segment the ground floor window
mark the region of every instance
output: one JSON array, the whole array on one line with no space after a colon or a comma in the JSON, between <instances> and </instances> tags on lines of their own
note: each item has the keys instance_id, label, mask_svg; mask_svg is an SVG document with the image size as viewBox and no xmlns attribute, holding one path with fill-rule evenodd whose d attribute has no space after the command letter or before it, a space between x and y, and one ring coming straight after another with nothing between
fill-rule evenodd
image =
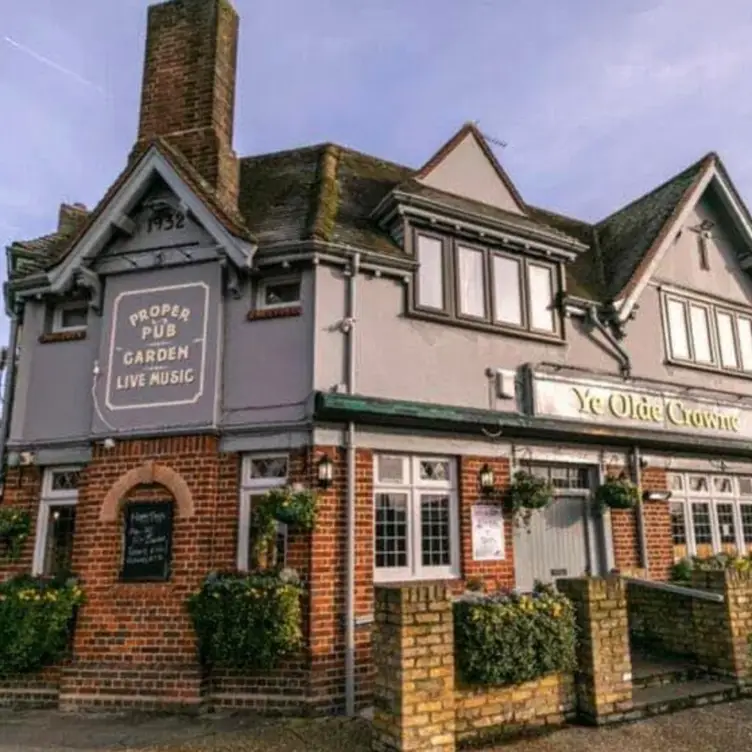
<instances>
[{"instance_id":1,"label":"ground floor window","mask_svg":"<svg viewBox=\"0 0 752 752\"><path fill-rule=\"evenodd\" d=\"M80 469L72 467L60 467L44 469L39 511L37 520L35 546L32 570L35 575L49 577L65 577L71 573Z\"/></svg>"},{"instance_id":2,"label":"ground floor window","mask_svg":"<svg viewBox=\"0 0 752 752\"><path fill-rule=\"evenodd\" d=\"M752 476L713 475L694 473L676 473L669 475L669 486L672 493L670 507L674 557L676 561L686 556L708 557L721 552L731 554L752 553Z\"/></svg>"},{"instance_id":3,"label":"ground floor window","mask_svg":"<svg viewBox=\"0 0 752 752\"><path fill-rule=\"evenodd\" d=\"M239 512L237 566L240 571L248 571L252 566L253 519L252 514L253 504L260 502L268 491L273 488L287 485L289 481L289 458L287 454L273 454L257 455L244 455L242 460L241 477L241 490ZM287 526L278 522L276 545L273 551L274 560L267 564L285 566L287 554Z\"/></svg>"},{"instance_id":4,"label":"ground floor window","mask_svg":"<svg viewBox=\"0 0 752 752\"><path fill-rule=\"evenodd\" d=\"M375 580L379 582L415 579L433 579L459 576L459 533L457 491L457 476L455 462L448 458L422 457L381 454L374 457L374 554Z\"/></svg>"}]
</instances>

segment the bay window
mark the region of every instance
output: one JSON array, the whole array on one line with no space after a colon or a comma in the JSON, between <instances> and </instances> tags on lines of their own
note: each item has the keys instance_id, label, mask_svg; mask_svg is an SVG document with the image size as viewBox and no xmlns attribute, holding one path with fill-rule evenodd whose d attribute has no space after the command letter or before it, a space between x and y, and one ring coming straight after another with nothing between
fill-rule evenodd
<instances>
[{"instance_id":1,"label":"bay window","mask_svg":"<svg viewBox=\"0 0 752 752\"><path fill-rule=\"evenodd\" d=\"M692 300L671 294L666 294L663 301L667 349L670 360L730 371L752 373L752 315L748 315L708 302Z\"/></svg>"},{"instance_id":2,"label":"bay window","mask_svg":"<svg viewBox=\"0 0 752 752\"><path fill-rule=\"evenodd\" d=\"M561 336L560 318L556 309L556 300L559 287L559 272L556 264L488 247L481 247L419 231L415 235L416 254L418 265L414 303L417 311L438 315L447 319L499 330L517 331L557 338Z\"/></svg>"},{"instance_id":3,"label":"bay window","mask_svg":"<svg viewBox=\"0 0 752 752\"><path fill-rule=\"evenodd\" d=\"M380 454L374 457L374 575L376 582L454 578L459 576L459 534L456 469L453 461L447 458L417 457Z\"/></svg>"}]
</instances>

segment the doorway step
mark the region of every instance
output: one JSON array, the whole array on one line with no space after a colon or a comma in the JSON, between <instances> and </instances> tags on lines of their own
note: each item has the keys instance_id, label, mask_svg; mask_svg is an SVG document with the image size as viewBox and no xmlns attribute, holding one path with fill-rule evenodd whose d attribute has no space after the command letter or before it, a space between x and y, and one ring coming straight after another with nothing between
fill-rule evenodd
<instances>
[{"instance_id":1,"label":"doorway step","mask_svg":"<svg viewBox=\"0 0 752 752\"><path fill-rule=\"evenodd\" d=\"M671 657L648 655L644 653L633 651L632 658L633 692L633 713L638 712L640 718L666 714L689 708L730 701L741 697L740 689L736 683L724 677L715 676L690 661Z\"/></svg>"}]
</instances>

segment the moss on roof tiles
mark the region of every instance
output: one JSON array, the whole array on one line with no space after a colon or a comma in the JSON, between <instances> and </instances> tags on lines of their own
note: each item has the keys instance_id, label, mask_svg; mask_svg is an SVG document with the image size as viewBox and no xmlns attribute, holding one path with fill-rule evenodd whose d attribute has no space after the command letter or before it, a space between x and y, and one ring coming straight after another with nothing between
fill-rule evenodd
<instances>
[{"instance_id":1,"label":"moss on roof tiles","mask_svg":"<svg viewBox=\"0 0 752 752\"><path fill-rule=\"evenodd\" d=\"M711 154L704 157L658 187L607 217L596 225L602 253L607 283L606 294L610 297L617 296L629 282L640 263L656 241L667 222L682 205L688 193L700 175L716 156Z\"/></svg>"}]
</instances>

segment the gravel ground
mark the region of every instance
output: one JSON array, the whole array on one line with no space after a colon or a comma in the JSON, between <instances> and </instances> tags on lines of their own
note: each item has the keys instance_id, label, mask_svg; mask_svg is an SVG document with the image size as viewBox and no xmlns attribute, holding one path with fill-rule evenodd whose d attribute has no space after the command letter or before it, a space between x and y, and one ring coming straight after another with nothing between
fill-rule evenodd
<instances>
[{"instance_id":1,"label":"gravel ground","mask_svg":"<svg viewBox=\"0 0 752 752\"><path fill-rule=\"evenodd\" d=\"M144 715L75 715L41 711L16 713L0 711L0 752L102 752L108 749L129 752L368 752L370 738L367 722L341 719L309 720L269 720L246 715L220 715L197 718ZM495 748L517 752L679 752L724 752L729 749L752 750L752 699L734 703L691 710L642 722L604 729L572 727L541 738L522 741Z\"/></svg>"}]
</instances>

